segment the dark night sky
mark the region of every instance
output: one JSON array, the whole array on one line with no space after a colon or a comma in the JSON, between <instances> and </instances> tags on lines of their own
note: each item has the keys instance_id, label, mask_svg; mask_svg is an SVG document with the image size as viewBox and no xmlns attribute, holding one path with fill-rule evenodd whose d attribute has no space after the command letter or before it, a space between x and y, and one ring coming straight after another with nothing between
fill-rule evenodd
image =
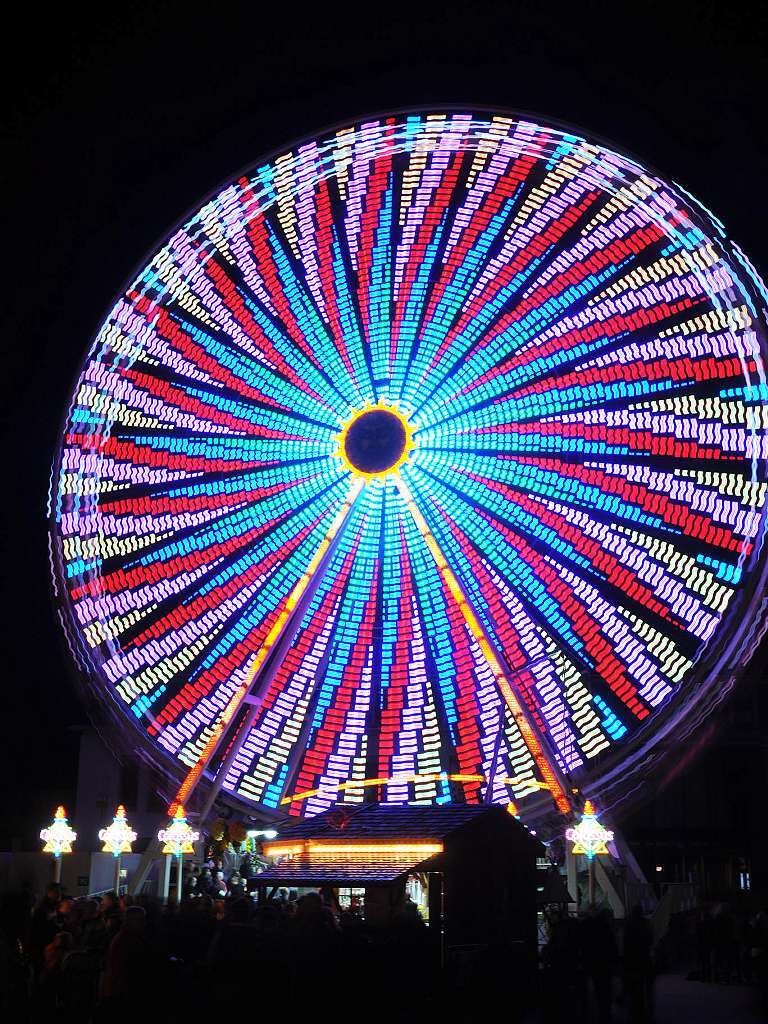
<instances>
[{"instance_id":1,"label":"dark night sky","mask_svg":"<svg viewBox=\"0 0 768 1024\"><path fill-rule=\"evenodd\" d=\"M331 124L389 108L450 104L507 107L565 120L610 140L682 183L716 213L761 270L768 273L765 202L768 159L762 98L768 21L756 22L747 4L657 2L635 5L575 2L559 10L537 0L518 4L359 4L354 16L342 5L318 4L312 17L300 22L298 5L277 4L283 18L264 22L260 4L210 6L209 15L190 13L191 4L126 5L94 21L65 4L53 16L36 9L5 41L21 60L2 92L6 123L4 216L3 445L4 485L1 505L3 742L0 774L0 836L14 829L30 802L43 807L74 782L77 737L66 728L86 721L69 675L50 596L45 511L49 469L62 412L80 360L117 290L156 241L204 194L260 155ZM360 19L377 6L394 11L376 21Z\"/></svg>"}]
</instances>

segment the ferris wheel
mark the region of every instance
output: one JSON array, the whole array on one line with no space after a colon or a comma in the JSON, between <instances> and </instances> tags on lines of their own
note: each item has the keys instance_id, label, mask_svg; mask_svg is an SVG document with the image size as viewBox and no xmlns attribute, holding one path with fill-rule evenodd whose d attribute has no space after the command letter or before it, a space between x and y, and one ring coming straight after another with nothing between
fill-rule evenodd
<instances>
[{"instance_id":1,"label":"ferris wheel","mask_svg":"<svg viewBox=\"0 0 768 1024\"><path fill-rule=\"evenodd\" d=\"M512 115L440 110L375 117L305 141L231 179L174 230L130 282L103 321L72 389L52 476L50 519L54 584L71 649L116 741L151 761L180 799L217 777L225 798L242 807L312 816L338 802L503 802L531 822L570 809L576 791L613 805L639 786L680 739L696 730L756 647L763 625L768 401L765 286L719 222L679 186L581 133Z\"/></svg>"}]
</instances>

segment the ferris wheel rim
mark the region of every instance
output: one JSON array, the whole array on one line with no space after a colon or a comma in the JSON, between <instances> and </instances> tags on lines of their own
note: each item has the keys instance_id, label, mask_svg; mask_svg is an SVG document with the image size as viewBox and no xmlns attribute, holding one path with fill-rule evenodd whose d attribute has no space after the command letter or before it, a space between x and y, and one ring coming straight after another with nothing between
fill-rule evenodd
<instances>
[{"instance_id":1,"label":"ferris wheel rim","mask_svg":"<svg viewBox=\"0 0 768 1024\"><path fill-rule=\"evenodd\" d=\"M746 631L726 628L725 619L731 620L741 615L758 633L765 628L765 600L762 596L768 577L768 555L764 541L768 519L768 505L760 511L760 560L759 582L747 599L746 609L740 606L745 595L739 590L717 630L717 636L701 651L703 676L699 687L709 694L717 684L723 665L741 650L737 672L742 672L756 651L756 643L743 652ZM246 165L238 174L230 175L173 224L127 279L124 287L118 291L108 309L112 310L145 267L170 238L237 177L273 160L278 155L293 151L304 143L328 138L339 128L355 127L378 117L375 113L353 119L346 119L335 126L301 136L295 143L282 145ZM56 532L54 507L56 481L60 473L63 454L63 442L73 403L68 401L58 430L49 496L49 534L51 541L52 580L70 645L82 642L77 629L73 629L74 613L65 578L61 547L62 539ZM488 106L450 104L422 106L388 111L386 116L396 118L404 115L455 114L464 112L473 116L498 115L515 120L531 118L534 124L572 133L577 129L579 138L607 149L623 159L636 160L625 148L606 143L595 132L586 132L552 118ZM669 735L682 711L690 711L691 698L680 707L676 702L660 708L638 730L626 747L607 750L605 759L616 758L616 763L605 778L609 779L624 767L634 765L633 772L643 756ZM638 167L656 175L677 194L696 223L701 222L710 230L719 223L698 201L675 182L671 182L644 159L637 158ZM74 396L75 388L98 342L99 326L76 371L68 396ZM127 718L108 686L98 690L101 702L107 692L116 717L124 729ZM718 242L728 256L732 256L730 240L723 236ZM136 722L131 722L143 746L149 741ZM644 733L651 733L647 743L640 748L637 743ZM153 754L159 754L155 747L151 747ZM586 784L585 793L592 788ZM255 801L251 806L261 808Z\"/></svg>"}]
</instances>

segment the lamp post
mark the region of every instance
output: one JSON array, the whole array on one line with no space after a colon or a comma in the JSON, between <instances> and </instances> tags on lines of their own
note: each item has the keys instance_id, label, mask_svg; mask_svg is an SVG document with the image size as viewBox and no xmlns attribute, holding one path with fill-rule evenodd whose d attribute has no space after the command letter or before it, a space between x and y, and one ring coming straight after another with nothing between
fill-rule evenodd
<instances>
[{"instance_id":1,"label":"lamp post","mask_svg":"<svg viewBox=\"0 0 768 1024\"><path fill-rule=\"evenodd\" d=\"M567 829L565 838L574 843L572 850L573 855L583 854L587 857L589 886L589 902L590 908L594 907L594 856L599 855L605 855L609 853L606 843L614 838L613 832L604 828L600 823L592 801L586 800L582 817L576 826Z\"/></svg>"},{"instance_id":2,"label":"lamp post","mask_svg":"<svg viewBox=\"0 0 768 1024\"><path fill-rule=\"evenodd\" d=\"M54 858L54 881L59 884L61 880L61 855L72 853L72 843L77 839L77 834L68 824L66 812L63 806L59 805L56 810L52 824L40 831L40 839L44 841L43 852L52 853Z\"/></svg>"},{"instance_id":3,"label":"lamp post","mask_svg":"<svg viewBox=\"0 0 768 1024\"><path fill-rule=\"evenodd\" d=\"M163 843L162 852L170 859L174 855L177 859L177 900L180 904L182 894L182 865L184 853L194 853L194 848L192 844L200 838L199 832L192 829L187 822L185 808L179 803L176 808L172 822L168 827L158 831L158 840ZM167 898L168 894L167 883L168 879L166 874L164 897Z\"/></svg>"},{"instance_id":4,"label":"lamp post","mask_svg":"<svg viewBox=\"0 0 768 1024\"><path fill-rule=\"evenodd\" d=\"M137 833L131 829L127 822L125 809L123 805L118 805L112 823L106 828L100 830L98 836L103 843L102 852L113 854L115 869L114 882L115 894L119 899L121 860L121 853L132 853L132 843L137 839Z\"/></svg>"}]
</instances>

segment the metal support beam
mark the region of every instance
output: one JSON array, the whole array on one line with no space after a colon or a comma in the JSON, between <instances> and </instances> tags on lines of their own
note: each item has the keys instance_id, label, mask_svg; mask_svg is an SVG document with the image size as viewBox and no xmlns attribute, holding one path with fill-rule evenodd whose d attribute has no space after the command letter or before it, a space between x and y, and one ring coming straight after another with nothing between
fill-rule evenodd
<instances>
[{"instance_id":1,"label":"metal support beam","mask_svg":"<svg viewBox=\"0 0 768 1024\"><path fill-rule=\"evenodd\" d=\"M130 883L128 887L128 891L131 895L135 895L141 891L154 863L160 855L161 849L161 844L157 838L153 837L142 855L141 859L137 868L133 873Z\"/></svg>"},{"instance_id":2,"label":"metal support beam","mask_svg":"<svg viewBox=\"0 0 768 1024\"><path fill-rule=\"evenodd\" d=\"M173 815L178 805L188 801L208 765L225 738L229 725L243 705L249 709L240 732L247 734L256 718L261 702L260 695L268 685L287 651L293 636L292 624L301 617L312 598L347 525L349 514L363 487L363 480L354 480L348 495L299 581L284 601L270 631L250 664L247 675L213 725L210 735L199 757L185 778L169 808L169 815ZM238 750L236 735L226 760L217 773L199 820L203 824L211 810ZM160 852L160 842L152 838L132 879L130 893L139 892ZM161 888L167 897L169 878L168 863L161 872Z\"/></svg>"},{"instance_id":3,"label":"metal support beam","mask_svg":"<svg viewBox=\"0 0 768 1024\"><path fill-rule=\"evenodd\" d=\"M614 830L614 836L613 843L618 853L620 862L624 865L628 873L636 883L643 885L649 884L645 874L623 836L619 830Z\"/></svg>"},{"instance_id":4,"label":"metal support beam","mask_svg":"<svg viewBox=\"0 0 768 1024\"><path fill-rule=\"evenodd\" d=\"M604 866L600 857L595 857L594 860L596 881L606 897L616 919L623 919L625 916L625 911L624 902L614 886L612 881Z\"/></svg>"},{"instance_id":5,"label":"metal support beam","mask_svg":"<svg viewBox=\"0 0 768 1024\"><path fill-rule=\"evenodd\" d=\"M163 901L167 901L169 893L170 884L171 854L164 854L160 864L160 869L158 881L158 895Z\"/></svg>"},{"instance_id":6,"label":"metal support beam","mask_svg":"<svg viewBox=\"0 0 768 1024\"><path fill-rule=\"evenodd\" d=\"M494 785L498 760L504 728L504 710L506 705L503 703L499 705L499 719L492 758L489 768L485 792L483 802L488 805L492 802Z\"/></svg>"},{"instance_id":7,"label":"metal support beam","mask_svg":"<svg viewBox=\"0 0 768 1024\"><path fill-rule=\"evenodd\" d=\"M492 800L493 786L495 781L500 748L504 727L504 710L507 704L503 702L500 706L500 719L494 747L494 751L489 770L483 803L489 804ZM524 672L536 667L541 664L548 663L551 657L548 653L527 662L524 666L507 675L510 682Z\"/></svg>"},{"instance_id":8,"label":"metal support beam","mask_svg":"<svg viewBox=\"0 0 768 1024\"><path fill-rule=\"evenodd\" d=\"M576 855L571 852L570 844L568 844L566 850L567 891L572 898L573 902L569 904L569 911L575 913L579 911L579 902L578 868Z\"/></svg>"},{"instance_id":9,"label":"metal support beam","mask_svg":"<svg viewBox=\"0 0 768 1024\"><path fill-rule=\"evenodd\" d=\"M306 752L306 747L311 731L314 714L319 700L321 688L316 682L322 679L330 660L331 650L331 644L328 644L315 670L315 677L316 681L309 699L300 730L287 763L287 769L282 790L283 795L290 794L299 772L301 763ZM341 790L337 790L337 795Z\"/></svg>"},{"instance_id":10,"label":"metal support beam","mask_svg":"<svg viewBox=\"0 0 768 1024\"><path fill-rule=\"evenodd\" d=\"M176 868L177 872L176 883L176 899L177 905L180 905L183 895L183 854L180 853L176 859Z\"/></svg>"}]
</instances>

